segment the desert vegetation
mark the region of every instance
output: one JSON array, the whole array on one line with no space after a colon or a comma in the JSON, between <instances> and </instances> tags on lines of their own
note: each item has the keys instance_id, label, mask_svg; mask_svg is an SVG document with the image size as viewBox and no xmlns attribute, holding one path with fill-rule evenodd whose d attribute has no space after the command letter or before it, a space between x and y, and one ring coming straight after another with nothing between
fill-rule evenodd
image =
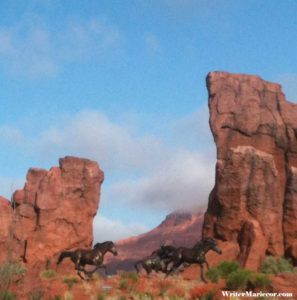
<instances>
[{"instance_id":1,"label":"desert vegetation","mask_svg":"<svg viewBox=\"0 0 297 300\"><path fill-rule=\"evenodd\" d=\"M7 261L9 262L6 262L0 266L0 299L3 300L9 300L16 299L16 297L14 293L10 290L12 286L18 284L23 278L26 273L27 269L20 264L20 263L12 261Z\"/></svg>"},{"instance_id":2,"label":"desert vegetation","mask_svg":"<svg viewBox=\"0 0 297 300\"><path fill-rule=\"evenodd\" d=\"M139 274L133 271L127 272L122 272L115 275L106 277L96 274L89 280L82 280L73 272L66 274L62 274L52 269L46 269L41 271L39 276L40 282L25 294L20 293L23 287L23 282L26 277L26 270L21 264L14 262L2 264L0 268L0 285L1 289L0 300L20 299L37 300L60 300L85 299L106 300L110 299L119 300L131 299L140 300L162 299L173 300L185 299L194 300L212 300L220 299L221 295L221 290L243 291L247 290L258 291L267 291L271 290L272 280L275 275L287 272L293 273L296 272L290 261L284 258L276 259L272 257L267 257L263 262L258 272L253 271L243 268L235 261L222 261L216 266L209 269L206 273L207 283L203 283L199 277L199 268L195 267L185 271L185 273L176 274L166 278L164 274L159 274L154 272L148 276L143 273Z\"/></svg>"}]
</instances>

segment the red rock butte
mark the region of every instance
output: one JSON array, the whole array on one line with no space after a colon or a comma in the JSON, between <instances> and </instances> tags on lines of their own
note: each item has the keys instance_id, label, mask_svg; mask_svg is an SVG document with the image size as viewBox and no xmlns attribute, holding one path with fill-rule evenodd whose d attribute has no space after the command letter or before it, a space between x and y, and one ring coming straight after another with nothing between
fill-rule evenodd
<instances>
[{"instance_id":1,"label":"red rock butte","mask_svg":"<svg viewBox=\"0 0 297 300\"><path fill-rule=\"evenodd\" d=\"M24 188L15 192L11 203L4 198L0 198L0 262L10 259L21 259L28 264L29 268L36 271L52 261L56 261L57 256L61 250L76 248L87 248L91 246L93 239L93 219L97 212L99 203L100 189L104 176L97 163L90 160L67 156L59 160L59 167L53 167L49 171L33 168L29 169Z\"/></svg>"},{"instance_id":2,"label":"red rock butte","mask_svg":"<svg viewBox=\"0 0 297 300\"><path fill-rule=\"evenodd\" d=\"M253 269L258 268L265 255L273 255L277 257L285 255L291 258L297 264L297 105L286 101L280 85L262 80L260 77L222 72L212 72L207 75L207 85L209 96L210 125L217 148L217 157L215 185L209 197L209 202L203 225L203 236L211 236L221 240L221 245L229 259L238 259L243 266Z\"/></svg>"}]
</instances>

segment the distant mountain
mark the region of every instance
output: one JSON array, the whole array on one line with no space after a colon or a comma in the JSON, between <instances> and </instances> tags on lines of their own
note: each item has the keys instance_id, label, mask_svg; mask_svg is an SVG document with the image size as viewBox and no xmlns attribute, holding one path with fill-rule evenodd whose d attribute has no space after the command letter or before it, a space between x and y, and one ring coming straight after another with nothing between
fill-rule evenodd
<instances>
[{"instance_id":1,"label":"distant mountain","mask_svg":"<svg viewBox=\"0 0 297 300\"><path fill-rule=\"evenodd\" d=\"M119 255L116 257L107 257L108 271L113 273L117 270L129 270L133 268L136 261L149 255L163 244L168 244L176 246L181 246L192 247L201 237L201 230L203 223L203 219L204 213L201 211L197 213L176 211L168 215L165 219L159 226L148 232L137 236L121 240L116 243Z\"/></svg>"}]
</instances>

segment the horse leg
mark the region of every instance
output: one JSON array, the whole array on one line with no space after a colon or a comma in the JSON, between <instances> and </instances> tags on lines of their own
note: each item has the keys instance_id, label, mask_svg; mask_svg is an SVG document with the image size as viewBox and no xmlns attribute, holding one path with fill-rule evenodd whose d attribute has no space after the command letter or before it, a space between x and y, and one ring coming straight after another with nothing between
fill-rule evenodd
<instances>
[{"instance_id":1,"label":"horse leg","mask_svg":"<svg viewBox=\"0 0 297 300\"><path fill-rule=\"evenodd\" d=\"M209 262L208 264L207 260L205 260L205 263L207 267L207 271L208 270L210 269Z\"/></svg>"},{"instance_id":2,"label":"horse leg","mask_svg":"<svg viewBox=\"0 0 297 300\"><path fill-rule=\"evenodd\" d=\"M171 268L167 273L165 277L166 278L173 273L173 271L179 268L179 266L183 263L180 261L176 262L175 262Z\"/></svg>"},{"instance_id":3,"label":"horse leg","mask_svg":"<svg viewBox=\"0 0 297 300\"><path fill-rule=\"evenodd\" d=\"M77 273L79 277L83 280L85 280L85 278L81 275L81 271L79 270L78 269Z\"/></svg>"},{"instance_id":4,"label":"horse leg","mask_svg":"<svg viewBox=\"0 0 297 300\"><path fill-rule=\"evenodd\" d=\"M144 268L147 274L148 279L150 276L149 275L151 274L152 270L152 268L146 265L144 265Z\"/></svg>"},{"instance_id":5,"label":"horse leg","mask_svg":"<svg viewBox=\"0 0 297 300\"><path fill-rule=\"evenodd\" d=\"M103 264L102 265L96 266L94 270L87 272L89 276L89 273L91 275L97 271L98 269L103 268L106 276L107 274L107 266Z\"/></svg>"},{"instance_id":6,"label":"horse leg","mask_svg":"<svg viewBox=\"0 0 297 300\"><path fill-rule=\"evenodd\" d=\"M75 268L77 271L78 276L82 279L85 280L85 277L82 276L81 273L82 272L86 273L85 269L80 265L76 266Z\"/></svg>"},{"instance_id":7,"label":"horse leg","mask_svg":"<svg viewBox=\"0 0 297 300\"><path fill-rule=\"evenodd\" d=\"M140 260L138 263L137 261L134 265L135 270L136 269L137 274L139 274L140 270L138 266L139 263L140 265Z\"/></svg>"},{"instance_id":8,"label":"horse leg","mask_svg":"<svg viewBox=\"0 0 297 300\"><path fill-rule=\"evenodd\" d=\"M201 280L205 283L207 283L207 282L204 276L204 269L203 264L200 264L200 276Z\"/></svg>"},{"instance_id":9,"label":"horse leg","mask_svg":"<svg viewBox=\"0 0 297 300\"><path fill-rule=\"evenodd\" d=\"M81 272L84 272L85 275L87 272L84 268L80 263L80 257L79 257L76 262L75 267L75 268L77 271L78 276L82 279L85 280L85 276L84 278L81 274Z\"/></svg>"},{"instance_id":10,"label":"horse leg","mask_svg":"<svg viewBox=\"0 0 297 300\"><path fill-rule=\"evenodd\" d=\"M75 261L74 260L75 264L75 269L79 271L79 270L83 271L84 270L80 264L81 258L81 253L79 252Z\"/></svg>"}]
</instances>

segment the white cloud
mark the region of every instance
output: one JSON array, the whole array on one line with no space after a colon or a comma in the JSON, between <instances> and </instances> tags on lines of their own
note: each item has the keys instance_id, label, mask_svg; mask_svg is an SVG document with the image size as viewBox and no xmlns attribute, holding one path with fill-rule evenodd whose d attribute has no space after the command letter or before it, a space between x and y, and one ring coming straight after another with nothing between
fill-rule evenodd
<instances>
[{"instance_id":1,"label":"white cloud","mask_svg":"<svg viewBox=\"0 0 297 300\"><path fill-rule=\"evenodd\" d=\"M159 167L157 171L139 179L133 180L125 180L117 182L111 186L109 193L106 197L109 199L117 199L131 205L145 206L147 208L171 211L177 209L190 209L207 204L208 196L214 183L215 163L214 157L210 159L207 155L203 155L196 152L181 151L180 153L170 155Z\"/></svg>"},{"instance_id":2,"label":"white cloud","mask_svg":"<svg viewBox=\"0 0 297 300\"><path fill-rule=\"evenodd\" d=\"M101 242L109 240L116 241L125 238L141 234L148 231L148 228L140 224L124 224L118 220L112 220L99 215L94 220L94 242Z\"/></svg>"},{"instance_id":3,"label":"white cloud","mask_svg":"<svg viewBox=\"0 0 297 300\"><path fill-rule=\"evenodd\" d=\"M8 72L18 74L32 78L46 77L56 75L62 64L66 62L71 62L75 60L92 58L98 60L108 54L113 47L116 47L121 37L120 31L113 25L109 24L106 20L98 19L61 21L59 30L49 26L43 19L35 15L28 15L19 21L19 23L9 27L0 27L0 61Z\"/></svg>"},{"instance_id":4,"label":"white cloud","mask_svg":"<svg viewBox=\"0 0 297 300\"><path fill-rule=\"evenodd\" d=\"M150 136L140 135L132 129L112 121L103 114L95 111L86 111L66 120L59 126L42 133L36 144L32 143L34 148L44 155L58 157L66 155L73 155L91 158L99 162L107 177L111 178L113 174L120 174L117 180L113 182L106 192L105 199L109 201L117 200L130 205L144 206L168 211L183 208L191 208L207 202L208 196L214 183L215 161L215 153L211 135L208 128L208 118L203 117L206 110L202 110L176 121L172 131L176 134L175 146L170 147L156 136ZM192 142L196 147L199 142L195 142L194 139L200 140L200 149L186 150Z\"/></svg>"},{"instance_id":5,"label":"white cloud","mask_svg":"<svg viewBox=\"0 0 297 300\"><path fill-rule=\"evenodd\" d=\"M66 155L71 155L89 158L98 161L108 180L108 188L104 189L104 200L113 203L114 199L128 207L137 207L167 212L182 208L186 209L196 207L206 203L214 183L215 163L215 149L208 129L208 118L204 117L207 112L203 109L176 121L171 134L176 133L175 141L171 141L171 146L166 143L166 139L161 139L157 134L149 136L139 132L137 130L110 119L105 115L96 111L84 111L56 122L55 126L41 133L36 137L23 139L22 149L42 158L55 160ZM194 141L198 139L198 144Z\"/></svg>"},{"instance_id":6,"label":"white cloud","mask_svg":"<svg viewBox=\"0 0 297 300\"><path fill-rule=\"evenodd\" d=\"M42 133L37 142L33 143L35 149L39 149L39 151L42 155L55 156L72 155L88 157L98 161L104 167L105 171L137 171L146 170L157 163L163 158L164 146L158 138L153 136L141 136L129 128L111 121L104 114L94 111L84 111L71 118L67 119L58 126L52 128Z\"/></svg>"}]
</instances>

